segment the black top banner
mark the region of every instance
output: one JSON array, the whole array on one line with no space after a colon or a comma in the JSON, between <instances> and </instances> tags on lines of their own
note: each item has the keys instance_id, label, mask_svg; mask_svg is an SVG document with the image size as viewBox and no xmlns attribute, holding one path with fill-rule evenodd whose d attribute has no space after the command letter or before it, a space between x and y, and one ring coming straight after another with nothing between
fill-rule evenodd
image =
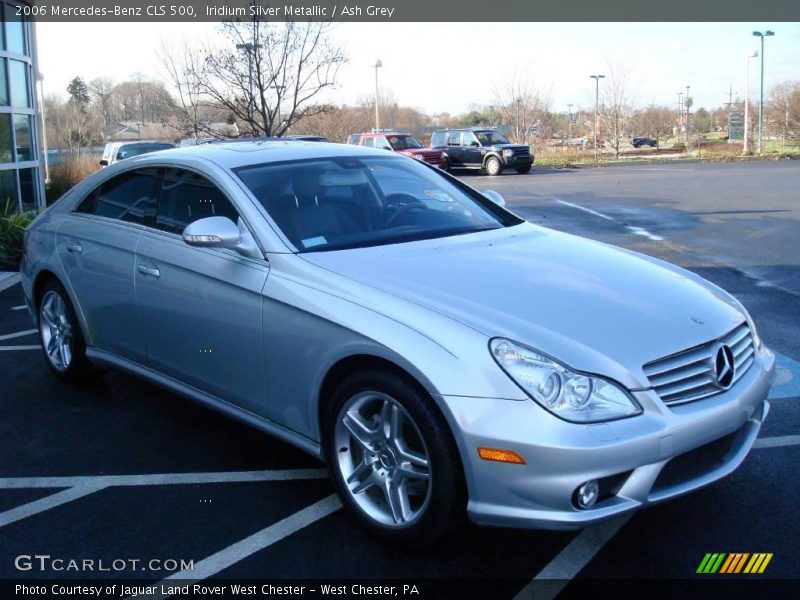
<instances>
[{"instance_id":1,"label":"black top banner","mask_svg":"<svg viewBox=\"0 0 800 600\"><path fill-rule=\"evenodd\" d=\"M266 0L38 0L20 4L16 9L18 15L41 21L70 22L210 22L232 20L258 20L361 22L690 22L751 22L800 21L800 0L729 0L725 1L669 0L571 0L564 2L548 0L423 0Z\"/></svg>"}]
</instances>

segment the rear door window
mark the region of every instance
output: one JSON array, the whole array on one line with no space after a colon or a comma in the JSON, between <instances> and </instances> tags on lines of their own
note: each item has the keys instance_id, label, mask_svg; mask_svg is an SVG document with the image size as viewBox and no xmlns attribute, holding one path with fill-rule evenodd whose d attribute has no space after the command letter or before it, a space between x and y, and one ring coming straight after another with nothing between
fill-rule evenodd
<instances>
[{"instance_id":1,"label":"rear door window","mask_svg":"<svg viewBox=\"0 0 800 600\"><path fill-rule=\"evenodd\" d=\"M103 183L84 199L75 212L89 214L150 226L154 226L156 214L156 200L162 169L140 169L126 172L110 179Z\"/></svg>"}]
</instances>

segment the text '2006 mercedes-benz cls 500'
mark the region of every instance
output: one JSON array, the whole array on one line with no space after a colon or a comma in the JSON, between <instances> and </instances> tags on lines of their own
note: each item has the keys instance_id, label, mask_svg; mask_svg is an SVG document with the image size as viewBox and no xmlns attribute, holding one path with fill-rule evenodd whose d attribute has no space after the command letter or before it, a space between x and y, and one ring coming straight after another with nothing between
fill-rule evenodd
<instances>
[{"instance_id":1,"label":"text '2006 mercedes-benz cls 500'","mask_svg":"<svg viewBox=\"0 0 800 600\"><path fill-rule=\"evenodd\" d=\"M210 145L159 152L125 160L87 178L36 219L27 232L21 274L27 304L36 321L47 363L58 377L80 382L98 369L116 368L137 374L289 442L325 461L342 501L365 527L397 541L420 543L436 539L464 515L480 524L545 528L578 528L692 491L733 471L746 457L768 412L767 396L774 369L774 355L763 344L746 309L729 294L692 273L648 257L530 224L507 210L499 194L479 192L421 161L351 145L273 141Z\"/></svg>"}]
</instances>

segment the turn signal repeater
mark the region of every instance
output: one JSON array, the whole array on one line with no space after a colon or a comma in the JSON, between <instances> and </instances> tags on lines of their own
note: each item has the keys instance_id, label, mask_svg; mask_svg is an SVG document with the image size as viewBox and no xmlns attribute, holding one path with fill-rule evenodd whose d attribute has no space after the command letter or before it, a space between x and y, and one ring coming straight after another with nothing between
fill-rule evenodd
<instances>
[{"instance_id":1,"label":"turn signal repeater","mask_svg":"<svg viewBox=\"0 0 800 600\"><path fill-rule=\"evenodd\" d=\"M485 447L478 447L478 455L484 460L516 464L526 464L524 458L514 451L510 450Z\"/></svg>"}]
</instances>

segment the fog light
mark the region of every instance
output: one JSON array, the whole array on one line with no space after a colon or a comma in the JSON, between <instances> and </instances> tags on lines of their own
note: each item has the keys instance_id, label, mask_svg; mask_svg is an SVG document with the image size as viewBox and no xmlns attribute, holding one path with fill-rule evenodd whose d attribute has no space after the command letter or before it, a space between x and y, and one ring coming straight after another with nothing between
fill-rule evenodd
<instances>
[{"instance_id":1,"label":"fog light","mask_svg":"<svg viewBox=\"0 0 800 600\"><path fill-rule=\"evenodd\" d=\"M599 483L595 480L589 480L576 489L575 496L577 506L581 509L587 509L592 507L597 501L599 493Z\"/></svg>"}]
</instances>

